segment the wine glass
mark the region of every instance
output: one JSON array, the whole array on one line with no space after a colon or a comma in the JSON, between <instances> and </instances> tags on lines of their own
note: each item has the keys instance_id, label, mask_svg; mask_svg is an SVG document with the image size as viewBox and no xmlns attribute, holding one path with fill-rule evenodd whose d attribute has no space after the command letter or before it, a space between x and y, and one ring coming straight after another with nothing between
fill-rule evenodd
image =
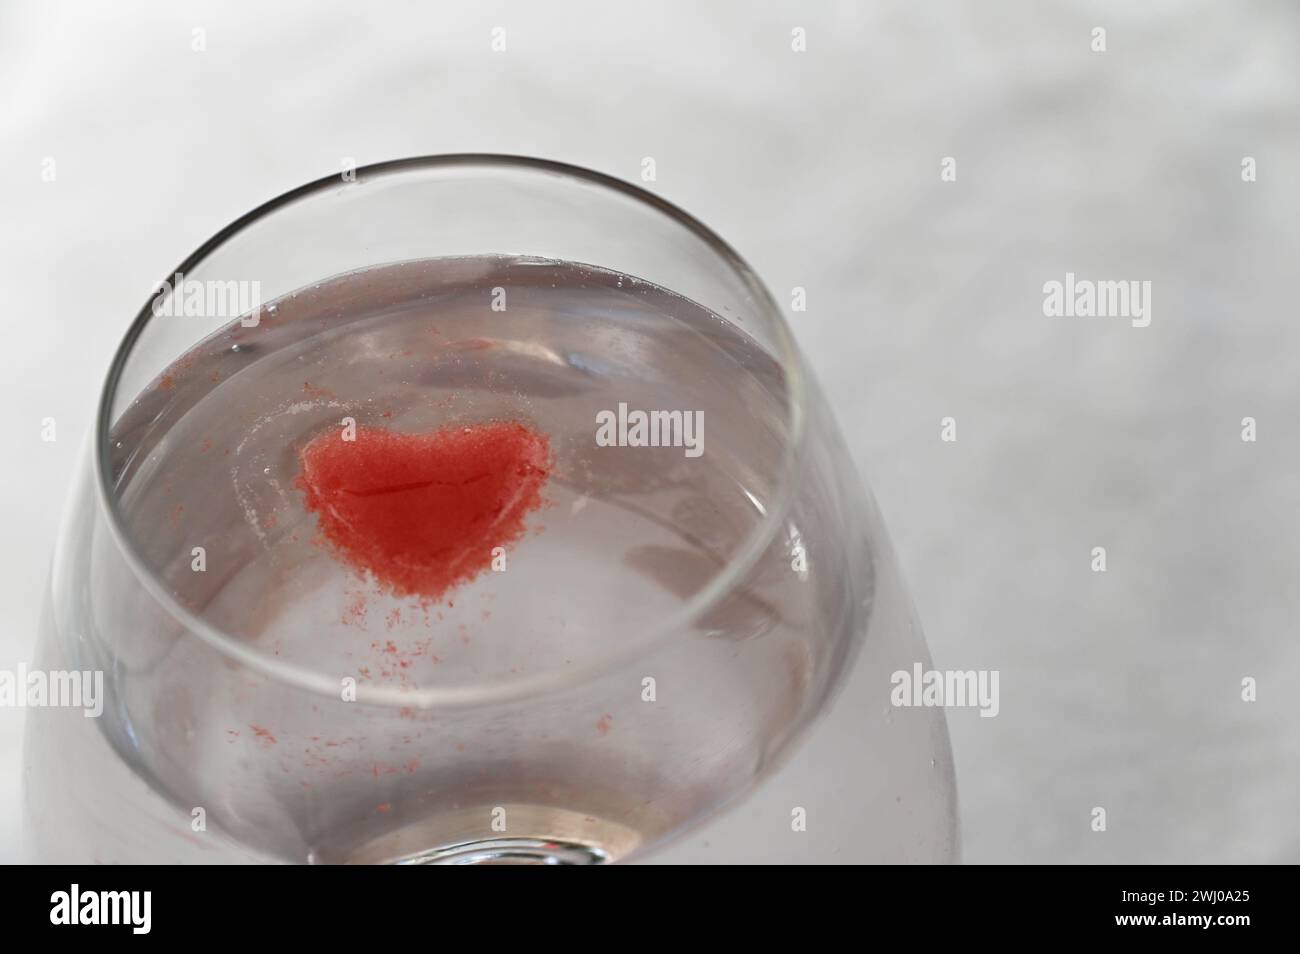
<instances>
[{"instance_id":1,"label":"wine glass","mask_svg":"<svg viewBox=\"0 0 1300 954\"><path fill-rule=\"evenodd\" d=\"M30 712L24 759L30 857L51 862L580 863L645 858L747 794L780 764L823 711L866 644L868 692L887 698L889 671L927 658L879 518L773 298L732 248L685 212L638 187L570 165L513 157L461 154L386 162L313 182L271 201L221 230L153 290L114 358L54 562L35 664L43 671L103 673L102 715L52 706ZM911 797L906 811L874 810L856 859L947 860L956 850L952 772L942 711L910 710L864 723L841 758L873 760L869 770Z\"/></svg>"}]
</instances>

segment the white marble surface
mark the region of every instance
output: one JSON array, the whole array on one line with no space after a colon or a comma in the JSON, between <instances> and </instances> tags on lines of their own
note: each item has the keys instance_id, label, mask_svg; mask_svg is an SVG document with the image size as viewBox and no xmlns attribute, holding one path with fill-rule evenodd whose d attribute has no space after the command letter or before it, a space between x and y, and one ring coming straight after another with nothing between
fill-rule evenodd
<instances>
[{"instance_id":1,"label":"white marble surface","mask_svg":"<svg viewBox=\"0 0 1300 954\"><path fill-rule=\"evenodd\" d=\"M529 152L636 179L643 155L657 158L657 191L697 214L741 249L781 298L804 285L810 306L793 323L886 515L938 667L1001 670L1001 715L951 717L967 861L1300 861L1300 720L1293 699L1300 663L1298 632L1300 324L1293 284L1300 255L1300 8L1286 2L666 4L552 3L104 3L10 1L0 6L0 299L6 366L0 385L7 438L0 485L6 535L0 565L0 669L28 658L58 509L112 349L152 283L218 227L278 192L356 161L452 151ZM1151 327L1042 316L1042 284L1065 274L1153 282ZM0 861L17 853L19 712L0 709ZM1239 701L1241 677L1259 679L1259 702ZM1090 572L1091 547L1108 547L1108 573ZM1090 832L1089 810L1106 806L1110 830ZM1107 53L1089 51L1091 27L1107 28ZM957 418L958 442L939 441L943 416ZM507 52L489 50L491 27L507 28ZM1258 419L1258 442L1240 441L1242 417ZM1257 158L1258 182L1241 182L1242 156ZM790 52L792 27L807 29L808 52ZM957 182L939 181L943 156L957 158ZM58 441L38 440L45 416L58 419ZM207 52L191 51L193 28L206 30ZM57 181L40 181L44 158L56 159Z\"/></svg>"}]
</instances>

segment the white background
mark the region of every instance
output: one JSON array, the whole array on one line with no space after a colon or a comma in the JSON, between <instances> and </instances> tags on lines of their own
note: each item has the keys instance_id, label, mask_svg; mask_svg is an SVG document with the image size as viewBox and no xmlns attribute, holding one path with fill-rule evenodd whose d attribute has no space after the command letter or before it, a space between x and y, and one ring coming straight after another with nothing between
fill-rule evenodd
<instances>
[{"instance_id":1,"label":"white background","mask_svg":"<svg viewBox=\"0 0 1300 954\"><path fill-rule=\"evenodd\" d=\"M462 150L537 154L637 180L642 156L656 157L656 190L713 226L748 258L780 299L805 286L809 310L790 318L887 519L938 667L1001 670L1001 715L950 714L967 861L1300 861L1300 711L1296 708L1300 482L1300 324L1295 295L1300 205L1300 6L1278 3L553 3L3 2L0 11L0 311L4 348L0 669L29 658L58 514L112 349L154 283L216 229L273 195L356 162ZM1152 325L1043 317L1041 286L1071 270L1086 278L1152 281ZM17 855L20 711L0 709L0 861ZM1108 808L1109 831L1089 831L1092 806ZM1090 572L1091 547L1108 548L1108 572ZM1258 678L1259 702L1241 702L1240 679ZM939 441L943 416L958 420L957 443ZM1242 417L1258 419L1258 442L1241 442ZM942 157L957 158L957 182L940 182ZM1107 28L1107 52L1090 51L1092 27ZM58 441L40 442L43 417L57 418ZM1258 182L1241 181L1242 157L1258 160ZM506 27L507 52L490 51L492 27ZM793 27L807 29L807 53L790 51ZM207 52L191 50L193 28L206 30ZM40 180L45 158L56 159L57 180Z\"/></svg>"}]
</instances>

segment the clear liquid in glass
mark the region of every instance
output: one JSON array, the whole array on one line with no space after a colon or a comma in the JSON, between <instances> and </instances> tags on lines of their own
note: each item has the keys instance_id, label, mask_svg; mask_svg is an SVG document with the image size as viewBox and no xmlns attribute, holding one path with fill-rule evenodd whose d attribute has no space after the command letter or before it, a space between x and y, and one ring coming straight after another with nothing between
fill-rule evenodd
<instances>
[{"instance_id":1,"label":"clear liquid in glass","mask_svg":"<svg viewBox=\"0 0 1300 954\"><path fill-rule=\"evenodd\" d=\"M256 328L233 324L197 345L148 388L115 424L109 447L123 521L145 564L174 598L215 630L289 668L387 693L381 706L322 698L219 663L191 636L154 630L134 635L142 595L124 592L119 623L101 619L83 647L85 659L113 657L114 708L97 734L68 719L64 749L96 764L107 789L131 789L175 836L167 850L204 860L375 861L616 860L710 813L750 786L826 694L863 609L846 603L836 567L792 571L791 548L835 534L834 513L811 508L792 518L750 575L675 638L657 635L663 624L720 576L755 531L774 495L789 427L784 371L738 325L656 285L593 267L532 258L428 259L368 269L318 284L265 306ZM493 420L518 420L547 435L555 459L540 508L504 563L431 603L385 591L324 546L296 482L302 445L346 420L411 434ZM703 414L702 448L598 446L597 419L620 406ZM430 708L428 694L461 692L462 702L480 690L503 701ZM186 830L198 806L221 837ZM128 842L103 835L109 856ZM206 555L203 572L192 569L196 546Z\"/></svg>"}]
</instances>

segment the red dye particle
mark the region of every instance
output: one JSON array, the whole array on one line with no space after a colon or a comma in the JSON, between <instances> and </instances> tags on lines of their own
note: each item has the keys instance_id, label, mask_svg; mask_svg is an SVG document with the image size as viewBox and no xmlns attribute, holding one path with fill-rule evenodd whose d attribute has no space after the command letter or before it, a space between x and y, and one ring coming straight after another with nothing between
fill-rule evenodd
<instances>
[{"instance_id":1,"label":"red dye particle","mask_svg":"<svg viewBox=\"0 0 1300 954\"><path fill-rule=\"evenodd\" d=\"M367 571L396 595L435 599L491 566L494 547L514 544L524 533L524 517L542 504L540 493L551 469L548 438L518 422L496 422L467 426L449 426L427 434L401 434L381 428L357 428L354 441L343 440L340 432L332 430L313 439L299 452L301 471L296 483L304 495L306 509L317 514L324 537L342 559L360 571Z\"/></svg>"}]
</instances>

